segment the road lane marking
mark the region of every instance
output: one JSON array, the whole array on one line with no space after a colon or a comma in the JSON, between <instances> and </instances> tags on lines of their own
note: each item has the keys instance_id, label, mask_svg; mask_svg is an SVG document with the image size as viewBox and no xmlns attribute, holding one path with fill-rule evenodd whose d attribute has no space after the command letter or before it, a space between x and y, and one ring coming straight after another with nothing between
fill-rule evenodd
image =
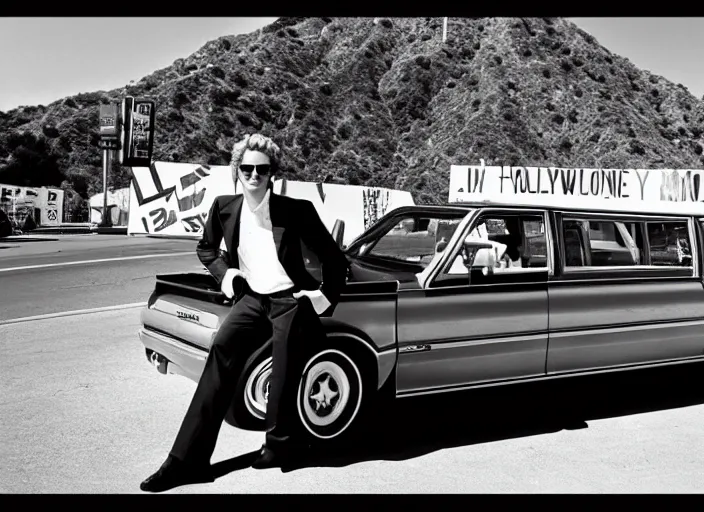
<instances>
[{"instance_id":1,"label":"road lane marking","mask_svg":"<svg viewBox=\"0 0 704 512\"><path fill-rule=\"evenodd\" d=\"M17 318L0 321L0 326L4 325L34 321L39 320L86 314L102 312L137 308L146 306L148 302L124 304L113 306L101 307L70 311Z\"/></svg>"},{"instance_id":2,"label":"road lane marking","mask_svg":"<svg viewBox=\"0 0 704 512\"><path fill-rule=\"evenodd\" d=\"M114 258L88 260L68 262L34 265L16 267L0 268L0 272L4 272L22 270L35 269L73 265L77 265L86 264L107 262L155 258L172 257L188 255L195 255L195 251L191 251L187 252L183 252L132 256Z\"/></svg>"}]
</instances>

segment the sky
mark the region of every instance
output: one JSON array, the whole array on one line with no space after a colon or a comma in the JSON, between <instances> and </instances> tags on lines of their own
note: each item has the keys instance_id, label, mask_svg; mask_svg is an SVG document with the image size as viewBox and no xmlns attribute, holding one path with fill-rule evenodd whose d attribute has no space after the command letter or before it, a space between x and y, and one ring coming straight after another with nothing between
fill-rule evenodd
<instances>
[{"instance_id":1,"label":"sky","mask_svg":"<svg viewBox=\"0 0 704 512\"><path fill-rule=\"evenodd\" d=\"M111 18L71 17L51 18L19 18L3 17L0 23L0 111L6 111L22 105L46 105L61 98L80 93L119 88L193 53L207 42L221 36L252 32L272 22L277 18L237 18L225 17ZM626 57L637 66L663 76L674 83L683 83L696 98L704 97L704 68L700 63L701 50L704 46L704 18L569 18L613 53Z\"/></svg>"}]
</instances>

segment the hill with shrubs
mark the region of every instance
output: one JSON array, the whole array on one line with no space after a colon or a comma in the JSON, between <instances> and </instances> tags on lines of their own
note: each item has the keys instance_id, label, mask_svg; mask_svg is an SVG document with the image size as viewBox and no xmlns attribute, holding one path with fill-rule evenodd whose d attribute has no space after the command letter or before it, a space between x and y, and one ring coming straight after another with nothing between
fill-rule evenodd
<instances>
[{"instance_id":1,"label":"hill with shrubs","mask_svg":"<svg viewBox=\"0 0 704 512\"><path fill-rule=\"evenodd\" d=\"M261 132L274 136L284 149L283 174L292 179L390 187L411 191L417 203L447 201L450 164L477 164L482 157L488 165L666 168L704 168L704 103L684 87L635 66L628 59L614 54L568 20L551 18L450 18L447 42L442 42L442 18L281 18L274 23L249 34L222 37L209 42L194 53L119 89L78 94L47 105L25 106L0 114L0 183L61 186L85 197L102 189L101 152L98 148L98 111L100 103L120 102L125 95L156 100L155 160L227 165L232 144L246 132ZM108 185L121 188L129 183L130 171L115 165Z\"/></svg>"}]
</instances>

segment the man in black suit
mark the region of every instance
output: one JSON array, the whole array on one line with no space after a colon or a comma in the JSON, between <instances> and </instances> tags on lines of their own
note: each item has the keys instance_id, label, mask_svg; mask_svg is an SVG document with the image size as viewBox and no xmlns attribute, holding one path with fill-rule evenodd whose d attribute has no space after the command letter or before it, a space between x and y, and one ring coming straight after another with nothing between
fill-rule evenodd
<instances>
[{"instance_id":1,"label":"man in black suit","mask_svg":"<svg viewBox=\"0 0 704 512\"><path fill-rule=\"evenodd\" d=\"M266 440L253 468L274 467L293 452L291 436L296 425L295 396L304 363L300 354L312 337L324 335L318 316L332 312L345 285L348 262L309 201L280 196L273 193L271 179L279 161L280 149L272 140L259 134L247 136L233 147L231 164L234 181L240 180L243 195L219 196L213 204L197 252L200 259L219 283L224 294L233 299L233 307L216 334L197 388L169 456L160 469L140 485L143 491L159 492L182 484L214 481L210 469L210 461L225 414L232 401L237 380L247 359L262 343L262 330L270 326L272 334L272 371L266 418ZM322 265L322 285L305 269L301 243L305 244L318 258ZM224 240L227 251L220 251L220 244Z\"/></svg>"}]
</instances>

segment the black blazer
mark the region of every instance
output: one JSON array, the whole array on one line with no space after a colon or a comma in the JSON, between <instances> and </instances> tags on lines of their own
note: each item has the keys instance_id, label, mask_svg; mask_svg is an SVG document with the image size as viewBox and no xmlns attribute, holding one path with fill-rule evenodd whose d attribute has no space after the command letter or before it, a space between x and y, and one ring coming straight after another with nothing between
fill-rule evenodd
<instances>
[{"instance_id":1,"label":"black blazer","mask_svg":"<svg viewBox=\"0 0 704 512\"><path fill-rule=\"evenodd\" d=\"M328 314L337 305L341 292L345 285L349 263L332 236L325 227L313 205L310 201L278 195L271 191L269 203L273 234L279 260L296 287L301 290L320 290L332 305L323 315ZM205 224L203 235L196 249L199 258L220 285L228 268L239 268L237 250L239 239L240 216L244 199L243 195L224 195L216 198L211 208ZM322 283L318 282L306 269L302 252L302 243L316 255L322 266ZM227 254L220 250L220 245L223 238L227 249Z\"/></svg>"}]
</instances>

